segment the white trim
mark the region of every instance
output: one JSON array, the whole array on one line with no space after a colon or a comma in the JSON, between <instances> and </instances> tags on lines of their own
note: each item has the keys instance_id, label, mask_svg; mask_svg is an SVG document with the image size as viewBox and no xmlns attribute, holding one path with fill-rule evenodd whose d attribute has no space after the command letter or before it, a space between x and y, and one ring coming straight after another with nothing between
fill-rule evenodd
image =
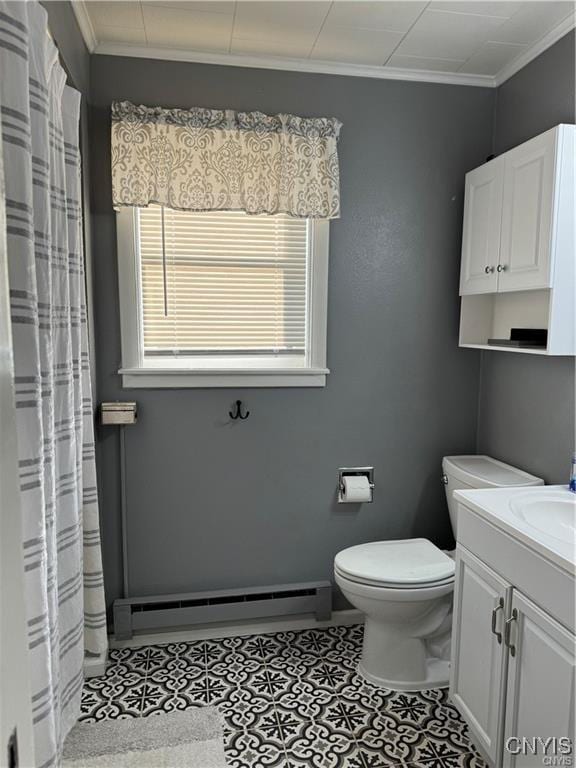
<instances>
[{"instance_id":1,"label":"white trim","mask_svg":"<svg viewBox=\"0 0 576 768\"><path fill-rule=\"evenodd\" d=\"M98 41L84 0L72 0L71 5L83 38L88 49L89 53L93 53L98 45Z\"/></svg>"},{"instance_id":2,"label":"white trim","mask_svg":"<svg viewBox=\"0 0 576 768\"><path fill-rule=\"evenodd\" d=\"M314 227L309 227L309 246L310 250L309 269L309 297L313 297L311 304L307 309L308 338L307 345L310 352L310 359L308 363L311 371L325 374L330 372L326 367L327 353L327 324L328 290L329 236L329 221L316 221Z\"/></svg>"},{"instance_id":3,"label":"white trim","mask_svg":"<svg viewBox=\"0 0 576 768\"><path fill-rule=\"evenodd\" d=\"M347 610L333 611L331 619L326 621L318 621L309 615L298 616L288 619L280 617L251 623L231 622L224 624L213 624L195 628L151 634L136 635L129 640L117 640L110 635L109 640L110 648L126 648L150 645L193 641L279 632L352 625L364 623L364 617L361 611L354 609Z\"/></svg>"},{"instance_id":4,"label":"white trim","mask_svg":"<svg viewBox=\"0 0 576 768\"><path fill-rule=\"evenodd\" d=\"M280 373L268 371L232 372L210 372L192 373L185 371L160 372L147 370L129 371L120 368L119 372L122 376L122 387L128 389L171 389L218 388L313 387L324 387L326 383L326 374L330 372L326 368L324 373L302 370L295 376L293 371Z\"/></svg>"},{"instance_id":5,"label":"white trim","mask_svg":"<svg viewBox=\"0 0 576 768\"><path fill-rule=\"evenodd\" d=\"M359 65L303 59L293 59L268 56L254 56L186 50L113 43L99 43L93 53L100 55L119 56L208 64L322 74L398 80L495 88L495 80L493 76L459 73L450 73L366 65Z\"/></svg>"},{"instance_id":6,"label":"white trim","mask_svg":"<svg viewBox=\"0 0 576 768\"><path fill-rule=\"evenodd\" d=\"M526 51L519 56L497 73L495 77L495 86L498 87L559 40L571 31L576 25L576 14L572 13Z\"/></svg>"},{"instance_id":7,"label":"white trim","mask_svg":"<svg viewBox=\"0 0 576 768\"><path fill-rule=\"evenodd\" d=\"M141 306L139 271L138 267L137 244L135 235L136 229L136 208L124 208L116 214L118 259L118 273L120 308L121 332L122 366L128 371L132 369L139 369L143 366L140 351L143 345L143 337L139 307Z\"/></svg>"},{"instance_id":8,"label":"white trim","mask_svg":"<svg viewBox=\"0 0 576 768\"><path fill-rule=\"evenodd\" d=\"M119 370L124 388L133 389L256 387L324 387L329 370L326 366L326 353L329 241L329 220L314 220L310 232L310 267L308 296L311 304L307 317L307 343L308 357L305 365L288 367L286 361L278 360L275 366L243 367L232 359L220 359L220 364L209 368L205 363L197 368L176 368L167 366L146 364L143 355L143 341L137 232L137 208L125 207L117 211L117 244L122 356L122 366Z\"/></svg>"}]
</instances>

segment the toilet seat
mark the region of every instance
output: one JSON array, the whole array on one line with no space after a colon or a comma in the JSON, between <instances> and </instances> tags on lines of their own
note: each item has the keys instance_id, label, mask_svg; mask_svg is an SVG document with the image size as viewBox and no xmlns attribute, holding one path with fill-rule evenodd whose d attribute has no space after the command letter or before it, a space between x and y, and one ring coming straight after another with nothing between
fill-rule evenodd
<instances>
[{"instance_id":1,"label":"toilet seat","mask_svg":"<svg viewBox=\"0 0 576 768\"><path fill-rule=\"evenodd\" d=\"M405 590L406 591L419 589L423 590L446 585L452 585L455 579L453 574L445 579L431 582L419 583L421 582L403 583L378 581L355 577L343 572L335 567L335 574L348 581L361 585L385 589Z\"/></svg>"},{"instance_id":2,"label":"toilet seat","mask_svg":"<svg viewBox=\"0 0 576 768\"><path fill-rule=\"evenodd\" d=\"M367 598L376 603L400 604L407 606L413 602L431 601L437 598L452 594L454 590L454 579L442 583L422 585L417 584L411 587L387 586L383 584L374 585L352 580L335 570L334 574L336 583L352 603L355 604L350 595L363 600Z\"/></svg>"},{"instance_id":3,"label":"toilet seat","mask_svg":"<svg viewBox=\"0 0 576 768\"><path fill-rule=\"evenodd\" d=\"M412 539L372 542L347 548L336 555L334 566L336 573L346 580L368 586L402 590L439 587L454 583L455 562L427 539Z\"/></svg>"}]
</instances>

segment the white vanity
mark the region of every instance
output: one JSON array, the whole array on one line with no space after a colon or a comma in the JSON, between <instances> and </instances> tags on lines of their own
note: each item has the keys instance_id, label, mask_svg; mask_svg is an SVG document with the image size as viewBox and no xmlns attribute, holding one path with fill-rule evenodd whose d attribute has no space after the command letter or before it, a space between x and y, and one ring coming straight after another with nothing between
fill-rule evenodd
<instances>
[{"instance_id":1,"label":"white vanity","mask_svg":"<svg viewBox=\"0 0 576 768\"><path fill-rule=\"evenodd\" d=\"M473 738L492 765L520 768L543 765L544 747L538 743L538 754L516 753L523 738L574 737L575 705L575 543L576 497L563 486L544 486L531 488L457 491L453 495L458 504L458 531L450 692L452 700L470 727ZM553 755L554 746L549 746L548 756Z\"/></svg>"}]
</instances>

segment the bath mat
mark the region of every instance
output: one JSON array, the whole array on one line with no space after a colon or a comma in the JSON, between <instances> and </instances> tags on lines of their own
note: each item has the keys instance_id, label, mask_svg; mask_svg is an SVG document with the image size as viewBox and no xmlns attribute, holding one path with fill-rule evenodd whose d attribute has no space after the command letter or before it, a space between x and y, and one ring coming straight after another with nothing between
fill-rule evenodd
<instances>
[{"instance_id":1,"label":"bath mat","mask_svg":"<svg viewBox=\"0 0 576 768\"><path fill-rule=\"evenodd\" d=\"M222 719L216 707L191 708L183 712L165 713L142 718L106 720L100 723L79 723L71 731L64 745L63 768L226 768L222 732Z\"/></svg>"}]
</instances>

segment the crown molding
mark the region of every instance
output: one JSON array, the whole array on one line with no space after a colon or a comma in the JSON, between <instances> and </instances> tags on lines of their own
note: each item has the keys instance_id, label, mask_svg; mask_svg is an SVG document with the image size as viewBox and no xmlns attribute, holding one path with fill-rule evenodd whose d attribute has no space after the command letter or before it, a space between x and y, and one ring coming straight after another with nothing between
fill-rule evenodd
<instances>
[{"instance_id":1,"label":"crown molding","mask_svg":"<svg viewBox=\"0 0 576 768\"><path fill-rule=\"evenodd\" d=\"M142 46L112 43L99 43L93 53L100 55L122 56L206 64L300 72L305 73L349 76L370 78L450 84L493 88L495 83L493 76L438 72L377 66L346 64L305 59L293 59L264 56L253 56Z\"/></svg>"},{"instance_id":2,"label":"crown molding","mask_svg":"<svg viewBox=\"0 0 576 768\"><path fill-rule=\"evenodd\" d=\"M71 0L70 5L71 5L83 38L88 49L89 53L93 53L98 45L98 41L84 0Z\"/></svg>"},{"instance_id":3,"label":"crown molding","mask_svg":"<svg viewBox=\"0 0 576 768\"><path fill-rule=\"evenodd\" d=\"M496 87L499 86L523 68L534 59L575 28L576 24L576 13L573 12L565 19L527 50L521 54L508 65L498 72L494 79Z\"/></svg>"}]
</instances>

